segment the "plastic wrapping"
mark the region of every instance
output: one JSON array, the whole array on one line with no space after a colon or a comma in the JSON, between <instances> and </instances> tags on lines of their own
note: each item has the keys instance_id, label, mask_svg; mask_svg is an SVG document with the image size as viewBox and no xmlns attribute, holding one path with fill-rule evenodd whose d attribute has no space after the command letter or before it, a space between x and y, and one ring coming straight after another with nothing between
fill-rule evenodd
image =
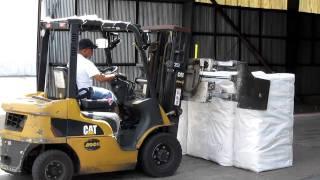
<instances>
[{"instance_id":1,"label":"plastic wrapping","mask_svg":"<svg viewBox=\"0 0 320 180\"><path fill-rule=\"evenodd\" d=\"M188 101L186 101L182 100L181 103L182 113L179 118L178 130L177 134L177 138L179 141L182 149L182 153L184 156L187 152L187 143L188 125Z\"/></svg>"},{"instance_id":2,"label":"plastic wrapping","mask_svg":"<svg viewBox=\"0 0 320 180\"><path fill-rule=\"evenodd\" d=\"M216 98L214 97L210 103L203 103L188 101L188 120L187 143L187 147L186 152L190 155L214 161L221 165L226 166L233 166L233 122L234 122L236 102L224 100L220 98Z\"/></svg>"},{"instance_id":3,"label":"plastic wrapping","mask_svg":"<svg viewBox=\"0 0 320 180\"><path fill-rule=\"evenodd\" d=\"M178 138L182 146L183 153L213 161L225 166L234 166L259 172L292 166L293 155L292 152L293 130L294 85L294 75L282 73L280 74L266 74L262 72L253 72L252 74L257 78L270 80L270 87L268 101L267 110L257 110L237 108L237 102L233 101L232 95L236 92L234 88L233 82L227 79L218 79L212 78L204 79L200 84L196 95L192 97L191 101L182 101L183 114L180 118L178 133Z\"/></svg>"},{"instance_id":4,"label":"plastic wrapping","mask_svg":"<svg viewBox=\"0 0 320 180\"><path fill-rule=\"evenodd\" d=\"M196 95L192 97L192 101L183 101L182 104L183 113L180 117L178 132L178 139L181 144L183 153L202 158L214 161L224 166L233 166L233 125L235 116L236 102L228 100L230 93L234 93L234 85L230 80L220 79L207 79L206 82L201 82L198 88Z\"/></svg>"},{"instance_id":5,"label":"plastic wrapping","mask_svg":"<svg viewBox=\"0 0 320 180\"><path fill-rule=\"evenodd\" d=\"M294 75L282 73L280 74L266 74L262 72L253 72L252 74L257 78L265 79L271 81L267 110L262 111L237 108L234 126L234 166L251 170L256 172L260 172L270 170L292 166L293 155L292 151L293 131L293 118L294 96Z\"/></svg>"}]
</instances>

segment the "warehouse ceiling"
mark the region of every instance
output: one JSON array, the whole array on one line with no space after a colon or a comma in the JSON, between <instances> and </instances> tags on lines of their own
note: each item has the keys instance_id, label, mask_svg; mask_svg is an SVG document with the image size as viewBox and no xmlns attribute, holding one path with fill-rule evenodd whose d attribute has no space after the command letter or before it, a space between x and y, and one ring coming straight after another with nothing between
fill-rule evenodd
<instances>
[{"instance_id":1,"label":"warehouse ceiling","mask_svg":"<svg viewBox=\"0 0 320 180\"><path fill-rule=\"evenodd\" d=\"M283 10L287 10L287 8L288 0L216 0L217 3L222 5L237 6L254 8L273 9ZM320 1L318 0L300 0L299 3L299 10L300 12L313 13L320 14ZM211 0L195 0L195 2L206 3L211 3Z\"/></svg>"}]
</instances>

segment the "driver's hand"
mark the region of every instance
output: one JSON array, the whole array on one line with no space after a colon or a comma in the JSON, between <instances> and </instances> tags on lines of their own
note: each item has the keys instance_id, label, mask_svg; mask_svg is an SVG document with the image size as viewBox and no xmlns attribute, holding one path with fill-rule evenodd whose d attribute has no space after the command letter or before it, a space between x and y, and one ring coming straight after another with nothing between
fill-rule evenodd
<instances>
[{"instance_id":1,"label":"driver's hand","mask_svg":"<svg viewBox=\"0 0 320 180\"><path fill-rule=\"evenodd\" d=\"M93 76L94 79L100 82L107 82L105 81L109 82L116 78L116 75L114 74L100 74Z\"/></svg>"},{"instance_id":2,"label":"driver's hand","mask_svg":"<svg viewBox=\"0 0 320 180\"><path fill-rule=\"evenodd\" d=\"M108 79L105 81L111 81L115 79L116 78L116 74L108 74L104 76Z\"/></svg>"}]
</instances>

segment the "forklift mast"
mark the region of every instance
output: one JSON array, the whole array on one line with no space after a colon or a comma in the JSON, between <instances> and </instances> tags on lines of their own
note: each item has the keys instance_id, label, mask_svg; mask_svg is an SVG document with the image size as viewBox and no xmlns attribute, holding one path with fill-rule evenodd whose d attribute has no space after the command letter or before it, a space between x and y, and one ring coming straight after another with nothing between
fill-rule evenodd
<instances>
[{"instance_id":1,"label":"forklift mast","mask_svg":"<svg viewBox=\"0 0 320 180\"><path fill-rule=\"evenodd\" d=\"M141 28L145 31L155 35L155 41L150 44L148 52L148 69L150 76L152 84L155 88L157 98L159 101L159 103L164 109L171 117L170 119L174 122L177 123L179 116L182 112L180 106L181 99L184 83L184 75L186 68L187 64L191 31L190 29L176 26L174 25L160 25L156 26L149 26Z\"/></svg>"}]
</instances>

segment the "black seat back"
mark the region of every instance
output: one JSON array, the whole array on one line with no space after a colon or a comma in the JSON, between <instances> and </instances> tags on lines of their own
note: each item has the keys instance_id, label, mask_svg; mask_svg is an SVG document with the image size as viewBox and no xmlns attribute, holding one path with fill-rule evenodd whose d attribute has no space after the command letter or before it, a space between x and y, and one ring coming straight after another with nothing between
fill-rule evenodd
<instances>
[{"instance_id":1,"label":"black seat back","mask_svg":"<svg viewBox=\"0 0 320 180\"><path fill-rule=\"evenodd\" d=\"M104 99L94 100L90 99L90 95L92 90L92 88L83 88L77 91L81 93L76 96L80 103L80 106L81 110L85 111L106 112L112 112L116 106L116 103L114 102L110 104L109 104L108 100ZM56 90L56 97L54 97L58 99L62 99L66 98L67 94L67 76L68 68L66 67L54 67L53 70L54 79Z\"/></svg>"},{"instance_id":2,"label":"black seat back","mask_svg":"<svg viewBox=\"0 0 320 180\"><path fill-rule=\"evenodd\" d=\"M80 101L81 107L80 105L81 110L85 111L102 112L113 112L116 106L116 103L114 102L110 104L109 103L107 99L100 99L96 100L88 99L80 99Z\"/></svg>"}]
</instances>

